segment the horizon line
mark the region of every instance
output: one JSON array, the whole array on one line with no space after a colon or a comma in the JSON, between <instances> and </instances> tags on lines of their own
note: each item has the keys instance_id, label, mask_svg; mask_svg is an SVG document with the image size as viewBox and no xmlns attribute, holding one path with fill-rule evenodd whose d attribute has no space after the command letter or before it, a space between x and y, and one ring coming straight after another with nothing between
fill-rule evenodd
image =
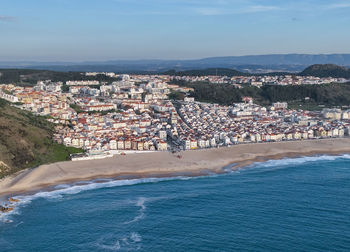
<instances>
[{"instance_id":1,"label":"horizon line","mask_svg":"<svg viewBox=\"0 0 350 252\"><path fill-rule=\"evenodd\" d=\"M1 60L0 63L37 63L35 62L42 63L90 63L88 62L94 63L99 62L122 61L127 61L131 62L140 61L181 61L202 60L216 58L229 58L250 57L269 56L286 55L284 56L291 55L298 55L319 56L342 55L350 55L350 51L349 53L282 53L260 54L253 54L241 55L233 56L235 55L227 56L212 56L196 58L190 58L176 59L168 58L170 59L152 58L127 59L110 59L88 60L90 59L82 60L53 60L55 59L49 60L28 60L24 59L14 60Z\"/></svg>"}]
</instances>

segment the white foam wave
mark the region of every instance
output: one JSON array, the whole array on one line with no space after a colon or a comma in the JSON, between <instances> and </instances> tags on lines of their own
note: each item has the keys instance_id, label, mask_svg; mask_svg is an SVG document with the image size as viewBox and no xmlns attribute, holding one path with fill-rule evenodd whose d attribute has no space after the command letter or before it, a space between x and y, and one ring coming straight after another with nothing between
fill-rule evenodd
<instances>
[{"instance_id":1,"label":"white foam wave","mask_svg":"<svg viewBox=\"0 0 350 252\"><path fill-rule=\"evenodd\" d=\"M257 162L252 165L252 166L257 167L265 167L263 168L271 167L280 166L299 165L305 163L313 162L326 161L333 161L339 159L350 159L350 155L349 154L339 155L341 156L330 155L312 156L308 157L288 158L281 159L277 160L271 160L263 162Z\"/></svg>"},{"instance_id":2,"label":"white foam wave","mask_svg":"<svg viewBox=\"0 0 350 252\"><path fill-rule=\"evenodd\" d=\"M0 222L3 223L11 223L14 221L11 219L11 215L14 213L1 213L0 216Z\"/></svg>"},{"instance_id":3,"label":"white foam wave","mask_svg":"<svg viewBox=\"0 0 350 252\"><path fill-rule=\"evenodd\" d=\"M6 206L9 207L14 208L14 210L10 212L2 213L0 213L0 223L12 223L13 221L11 217L14 215L18 215L20 213L19 210L19 206L22 204L19 202L0 202L1 207L2 206Z\"/></svg>"},{"instance_id":4,"label":"white foam wave","mask_svg":"<svg viewBox=\"0 0 350 252\"><path fill-rule=\"evenodd\" d=\"M10 216L13 215L19 214L19 208L28 204L34 200L41 198L50 199L54 199L61 198L65 195L72 195L77 194L83 191L96 190L96 189L117 187L120 186L127 186L146 183L155 183L164 181L179 180L187 180L192 177L177 176L179 177L152 178L135 179L117 180L104 180L108 182L98 182L94 181L86 182L78 182L72 185L67 185L65 184L56 186L55 190L49 191L41 191L36 193L32 195L27 195L17 196L13 198L20 200L19 201L11 204L15 209L14 211L6 213L0 213L0 222L6 222L4 223L11 221ZM145 204L144 206L145 199L141 198L136 205L141 207L140 211L142 215L137 219L143 218L143 212L145 209ZM3 205L7 202L0 202L0 205Z\"/></svg>"},{"instance_id":5,"label":"white foam wave","mask_svg":"<svg viewBox=\"0 0 350 252\"><path fill-rule=\"evenodd\" d=\"M138 215L132 220L124 223L124 224L128 224L136 222L144 218L145 214L146 207L145 202L146 202L146 198L142 197L141 197L137 200L136 205L136 206L140 207Z\"/></svg>"},{"instance_id":6,"label":"white foam wave","mask_svg":"<svg viewBox=\"0 0 350 252\"><path fill-rule=\"evenodd\" d=\"M24 205L28 204L32 201L40 198L53 199L61 198L65 195L72 195L80 193L80 192L104 188L108 188L122 186L127 186L146 183L155 183L164 181L196 179L199 177L193 177L179 176L177 177L151 178L116 180L109 179L91 181L89 182L79 182L72 185L63 184L55 187L55 190L51 191L41 191L32 195L25 195L14 197L20 201L16 202L10 204L16 209L14 211L6 213L0 213L0 222L11 222L11 216L13 215L20 214L19 208ZM309 162L329 161L333 161L337 159L350 159L349 153L344 155L338 156L327 155L293 158L288 158L277 160L271 160L264 162L258 162L248 167L263 168L294 165L298 165ZM132 222L138 221L143 218L146 207L144 198L140 198L136 204L136 205L140 207L139 214ZM234 171L227 169L226 172L230 173L232 172L239 173L239 169ZM0 202L1 206L9 202ZM210 177L214 176L214 177L219 175L209 175ZM208 176L201 176L203 177L209 177Z\"/></svg>"},{"instance_id":7,"label":"white foam wave","mask_svg":"<svg viewBox=\"0 0 350 252\"><path fill-rule=\"evenodd\" d=\"M142 239L141 235L136 232L131 232L131 233L123 237L119 238L116 236L110 234L103 237L93 244L93 246L99 248L97 249L102 249L112 251L127 250L125 251L135 250L139 250L141 246L140 245L140 241L141 243Z\"/></svg>"},{"instance_id":8,"label":"white foam wave","mask_svg":"<svg viewBox=\"0 0 350 252\"><path fill-rule=\"evenodd\" d=\"M136 242L140 242L142 240L141 237L138 233L134 232L132 232L130 238L132 241Z\"/></svg>"},{"instance_id":9,"label":"white foam wave","mask_svg":"<svg viewBox=\"0 0 350 252\"><path fill-rule=\"evenodd\" d=\"M117 241L117 242L111 245L99 244L97 244L97 247L107 250L113 251L117 251L121 249L121 246L119 241Z\"/></svg>"}]
</instances>

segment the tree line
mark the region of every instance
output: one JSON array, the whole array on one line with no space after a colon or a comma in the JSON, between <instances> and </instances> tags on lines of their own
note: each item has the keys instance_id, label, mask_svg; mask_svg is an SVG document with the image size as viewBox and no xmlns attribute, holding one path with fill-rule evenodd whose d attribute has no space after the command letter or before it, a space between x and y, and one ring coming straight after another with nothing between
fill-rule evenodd
<instances>
[{"instance_id":1,"label":"tree line","mask_svg":"<svg viewBox=\"0 0 350 252\"><path fill-rule=\"evenodd\" d=\"M229 84L213 84L206 82L197 82L191 83L183 81L177 81L176 83L181 86L185 86L194 88L194 91L189 94L199 101L229 105L233 103L241 102L243 97L248 96L254 98L255 102L264 105L268 105L274 102L298 102L302 103L306 101L324 105L339 106L350 105L350 83L338 84L308 85L300 85L294 86L290 85L286 86L271 85L267 85L260 88L252 86L245 86L241 89Z\"/></svg>"}]
</instances>

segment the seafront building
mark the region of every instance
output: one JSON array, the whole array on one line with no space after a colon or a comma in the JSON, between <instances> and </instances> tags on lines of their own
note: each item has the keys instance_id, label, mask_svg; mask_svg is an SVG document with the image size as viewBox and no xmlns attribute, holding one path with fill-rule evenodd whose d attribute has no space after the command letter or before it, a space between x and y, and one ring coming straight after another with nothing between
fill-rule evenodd
<instances>
[{"instance_id":1,"label":"seafront building","mask_svg":"<svg viewBox=\"0 0 350 252\"><path fill-rule=\"evenodd\" d=\"M156 75L117 75L109 73L86 73L87 77L102 74L115 78L113 82L103 84L97 81L70 81L64 82L40 81L33 87L21 87L9 84L0 85L0 97L9 101L23 109L42 116L47 116L49 120L57 125L54 140L67 146L82 148L89 153L97 153L111 151L147 151L186 150L217 147L243 143L251 143L277 141L305 140L318 138L341 137L350 135L350 110L330 109L325 109L321 112L314 112L288 109L288 104L284 102L274 103L269 107L265 107L255 104L252 98L244 97L241 103L225 106L196 102L193 97L186 96L183 101L175 101L169 100L169 94L173 91L179 91L187 94L194 89L171 84L175 80L197 81L208 80L214 83L230 83L234 85L241 85L245 83L258 86L268 83L279 85L318 84L329 82L342 82L344 79L302 77L294 76L234 77L230 78L213 76L199 77Z\"/></svg>"}]
</instances>

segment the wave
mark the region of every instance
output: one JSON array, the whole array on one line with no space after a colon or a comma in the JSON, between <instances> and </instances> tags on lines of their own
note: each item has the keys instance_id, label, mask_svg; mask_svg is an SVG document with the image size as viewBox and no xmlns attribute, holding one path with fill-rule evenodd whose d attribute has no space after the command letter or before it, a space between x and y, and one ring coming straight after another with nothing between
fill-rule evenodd
<instances>
[{"instance_id":1,"label":"wave","mask_svg":"<svg viewBox=\"0 0 350 252\"><path fill-rule=\"evenodd\" d=\"M329 161L334 161L338 159L350 159L350 155L349 154L345 154L340 156L327 155L315 156L305 157L291 158L287 158L276 160L271 160L264 162L258 165L265 167L278 166L282 166L294 164L300 165L301 164L310 162Z\"/></svg>"},{"instance_id":2,"label":"wave","mask_svg":"<svg viewBox=\"0 0 350 252\"><path fill-rule=\"evenodd\" d=\"M65 195L73 195L85 191L122 186L128 186L149 183L156 183L166 181L170 181L196 179L206 177L215 177L223 175L212 174L197 177L181 176L174 177L154 178L130 179L120 180L106 179L102 179L85 182L78 182L70 185L68 184L62 184L57 186L51 191L41 191L31 195L24 195L13 197L20 201L11 204L15 209L14 211L7 213L0 213L0 222L12 222L10 216L20 214L19 208L30 203L34 200L41 198L52 199L61 198ZM224 171L226 174L239 173L247 168L265 168L282 167L294 165L299 165L310 162L329 161L333 161L339 159L350 159L350 154L340 155L340 156L327 155L292 158L286 158L278 160L271 160L263 162L256 162L246 167L236 170L232 170L228 165ZM136 206L140 207L139 214L131 221L124 224L127 224L137 221L143 218L146 207L145 203L146 199L141 197L136 203ZM0 202L0 205L2 205L9 202Z\"/></svg>"},{"instance_id":3,"label":"wave","mask_svg":"<svg viewBox=\"0 0 350 252\"><path fill-rule=\"evenodd\" d=\"M133 220L126 222L123 223L125 224L130 224L138 221L144 218L145 214L146 207L145 202L146 202L146 198L142 197L137 200L136 205L137 206L141 209L139 209L139 213Z\"/></svg>"},{"instance_id":4,"label":"wave","mask_svg":"<svg viewBox=\"0 0 350 252\"><path fill-rule=\"evenodd\" d=\"M245 167L239 169L238 172L247 170L247 171L252 169L256 171L258 171L262 168L266 169L279 168L283 168L293 166L298 166L303 164L319 162L323 162L341 160L348 160L350 159L350 155L349 154L346 154L342 155L327 155L311 156L292 158L286 158L274 160L270 160L262 162L255 162L252 164Z\"/></svg>"},{"instance_id":5,"label":"wave","mask_svg":"<svg viewBox=\"0 0 350 252\"><path fill-rule=\"evenodd\" d=\"M123 237L118 237L118 235L114 235L112 234L106 235L99 239L95 242L86 244L89 248L93 247L98 249L99 250L116 251L123 250L127 251L134 250L139 250L141 247L140 241L141 243L142 239L141 235L136 232L130 232L132 233L128 234Z\"/></svg>"},{"instance_id":6,"label":"wave","mask_svg":"<svg viewBox=\"0 0 350 252\"><path fill-rule=\"evenodd\" d=\"M121 186L128 186L140 184L150 183L154 183L166 181L187 180L192 177L179 176L175 177L155 178L130 179L120 180L107 179L103 180L97 180L85 182L78 182L71 185L64 184L56 186L53 191L41 191L36 193L32 195L23 195L12 197L20 201L11 204L15 210L11 212L5 213L0 213L0 222L4 222L7 223L12 222L10 216L20 214L19 209L22 206L24 206L39 198L52 199L62 198L65 195L72 195L80 193L80 192L94 190L104 188L109 188ZM135 204L140 207L140 215L137 220L143 217L143 212L146 208L144 204L146 199L142 198ZM0 202L0 205L3 205L9 202ZM101 181L107 181L105 182L99 182Z\"/></svg>"}]
</instances>

